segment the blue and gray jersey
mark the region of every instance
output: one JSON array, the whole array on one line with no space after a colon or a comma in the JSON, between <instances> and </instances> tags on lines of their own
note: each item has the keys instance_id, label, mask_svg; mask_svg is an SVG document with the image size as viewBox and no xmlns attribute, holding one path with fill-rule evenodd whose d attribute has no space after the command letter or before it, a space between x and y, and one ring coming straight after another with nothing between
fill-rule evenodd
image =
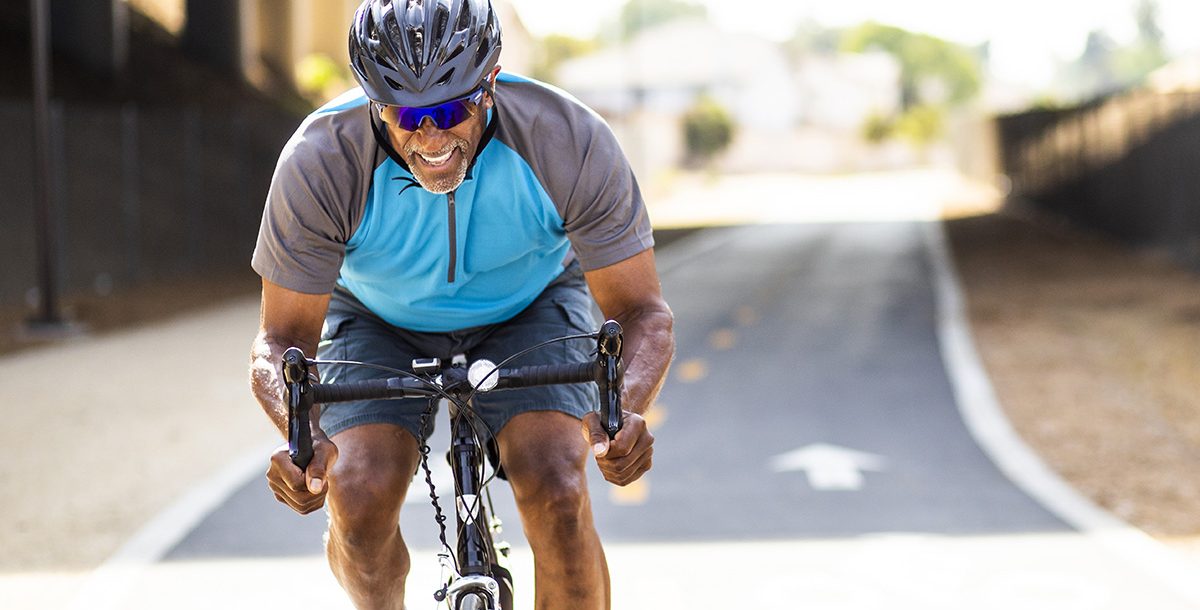
<instances>
[{"instance_id":1,"label":"blue and gray jersey","mask_svg":"<svg viewBox=\"0 0 1200 610\"><path fill-rule=\"evenodd\" d=\"M378 144L367 98L356 88L310 115L283 149L270 189L251 266L266 280L302 293L325 294L340 285L387 322L412 330L444 332L508 320L530 304L573 258L588 271L615 264L654 245L644 203L629 165L607 125L597 115L560 90L509 74L501 74L481 147L466 179L454 193L438 196L422 189L399 157Z\"/></svg>"}]
</instances>

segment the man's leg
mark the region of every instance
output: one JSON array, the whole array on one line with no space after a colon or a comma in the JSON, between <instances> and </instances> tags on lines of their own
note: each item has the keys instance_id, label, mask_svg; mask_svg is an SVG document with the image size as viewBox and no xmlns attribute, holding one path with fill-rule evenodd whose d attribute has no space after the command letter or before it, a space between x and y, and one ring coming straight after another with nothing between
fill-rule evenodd
<instances>
[{"instance_id":1,"label":"man's leg","mask_svg":"<svg viewBox=\"0 0 1200 610\"><path fill-rule=\"evenodd\" d=\"M535 607L539 610L599 610L609 608L609 582L606 560L594 525L586 480L585 468L589 454L587 445L580 434L580 421L564 412L536 411L515 415L497 435L503 465L513 489L527 537L535 557Z\"/></svg>"},{"instance_id":2,"label":"man's leg","mask_svg":"<svg viewBox=\"0 0 1200 610\"><path fill-rule=\"evenodd\" d=\"M404 584L410 565L409 555L399 529L399 512L419 458L416 439L404 428L388 424L369 424L347 429L335 435L332 440L339 448L339 458L330 476L328 497L329 529L326 551L332 571L359 610L400 609L404 607Z\"/></svg>"}]
</instances>

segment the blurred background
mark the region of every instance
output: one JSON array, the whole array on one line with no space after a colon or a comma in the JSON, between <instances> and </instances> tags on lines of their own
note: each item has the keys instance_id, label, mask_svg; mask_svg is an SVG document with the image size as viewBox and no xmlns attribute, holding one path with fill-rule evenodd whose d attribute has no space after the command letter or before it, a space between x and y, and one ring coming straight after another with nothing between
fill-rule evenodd
<instances>
[{"instance_id":1,"label":"blurred background","mask_svg":"<svg viewBox=\"0 0 1200 610\"><path fill-rule=\"evenodd\" d=\"M598 112L613 127L636 171L662 247L705 228L813 222L943 220L968 299L970 323L1008 418L1047 462L1096 503L1179 548L1200 550L1200 294L1200 2L1191 0L815 1L637 0L493 0L504 27L503 67L562 88ZM0 4L0 349L0 388L48 369L82 337L119 337L181 314L239 302L250 320L234 346L230 379L217 394L238 408L203 424L224 434L218 451L191 464L205 474L270 431L241 384L243 348L251 340L259 280L248 267L265 197L280 148L309 111L354 85L347 67L346 32L356 0L16 0ZM155 462L129 455L141 484L111 488L91 502L67 498L92 479L60 474L99 454L117 459L133 451L115 431L109 444L80 445L76 434L92 405L67 391L0 396L5 421L31 433L17 461L0 470L1 520L14 526L0 529L0 586L43 596L63 574L92 569L189 485ZM191 460L200 444L189 420L154 442L162 455ZM133 426L152 412L122 398L105 404L108 415ZM111 369L134 368L141 347L101 357ZM84 537L63 539L64 523L77 524ZM4 577L43 574L31 584ZM59 419L34 419L32 407Z\"/></svg>"},{"instance_id":2,"label":"blurred background","mask_svg":"<svg viewBox=\"0 0 1200 610\"><path fill-rule=\"evenodd\" d=\"M959 4L929 0L910 2L767 2L748 7L715 0L597 0L563 9L551 0L499 0L505 31L504 68L562 87L599 112L617 132L652 203L660 203L659 226L695 224L697 212L669 206L670 195L721 176L780 173L822 175L937 167L1133 243L1166 249L1185 265L1200 264L1195 166L1200 55L1190 26L1200 20L1200 7L1186 0ZM7 186L0 253L8 270L0 279L0 308L19 318L48 289L81 299L176 279L244 270L277 150L305 112L353 85L347 69L345 26L357 3L350 0L56 0L49 2L52 46L48 154L53 173L46 203L49 228L35 230L31 101L30 2L9 2L0 11L3 41L0 114L9 142L0 153L0 175ZM38 273L38 235L53 245L52 274ZM1166 182L1154 173L1178 166Z\"/></svg>"}]
</instances>

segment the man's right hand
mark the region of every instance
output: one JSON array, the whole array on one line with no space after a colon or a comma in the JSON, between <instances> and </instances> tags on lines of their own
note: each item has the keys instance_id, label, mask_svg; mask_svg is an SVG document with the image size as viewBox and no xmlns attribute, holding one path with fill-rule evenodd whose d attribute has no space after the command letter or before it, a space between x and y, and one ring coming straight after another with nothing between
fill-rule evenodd
<instances>
[{"instance_id":1,"label":"man's right hand","mask_svg":"<svg viewBox=\"0 0 1200 610\"><path fill-rule=\"evenodd\" d=\"M338 450L335 444L314 426L313 433L313 457L306 470L302 471L291 461L286 443L276 450L271 457L269 469L267 475L269 486L278 500L301 514L309 514L323 506L328 487L327 473L331 471L338 457Z\"/></svg>"}]
</instances>

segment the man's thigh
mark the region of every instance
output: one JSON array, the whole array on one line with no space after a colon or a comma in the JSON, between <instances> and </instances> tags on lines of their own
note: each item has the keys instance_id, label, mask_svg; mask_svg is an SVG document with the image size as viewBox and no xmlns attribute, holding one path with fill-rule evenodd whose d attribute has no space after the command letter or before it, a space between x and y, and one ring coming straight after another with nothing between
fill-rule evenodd
<instances>
[{"instance_id":1,"label":"man's thigh","mask_svg":"<svg viewBox=\"0 0 1200 610\"><path fill-rule=\"evenodd\" d=\"M327 313L317 357L324 360L355 361L410 371L413 358L439 355L428 351L436 348L414 342L420 335L399 331L369 312L335 302ZM426 439L431 432L435 410L430 410L426 399L356 401L323 405L320 420L321 429L332 437L357 426L373 424L390 424L404 428L414 437L421 436L423 424ZM320 364L320 380L325 383L343 383L391 377L396 374L384 370L352 364Z\"/></svg>"}]
</instances>

